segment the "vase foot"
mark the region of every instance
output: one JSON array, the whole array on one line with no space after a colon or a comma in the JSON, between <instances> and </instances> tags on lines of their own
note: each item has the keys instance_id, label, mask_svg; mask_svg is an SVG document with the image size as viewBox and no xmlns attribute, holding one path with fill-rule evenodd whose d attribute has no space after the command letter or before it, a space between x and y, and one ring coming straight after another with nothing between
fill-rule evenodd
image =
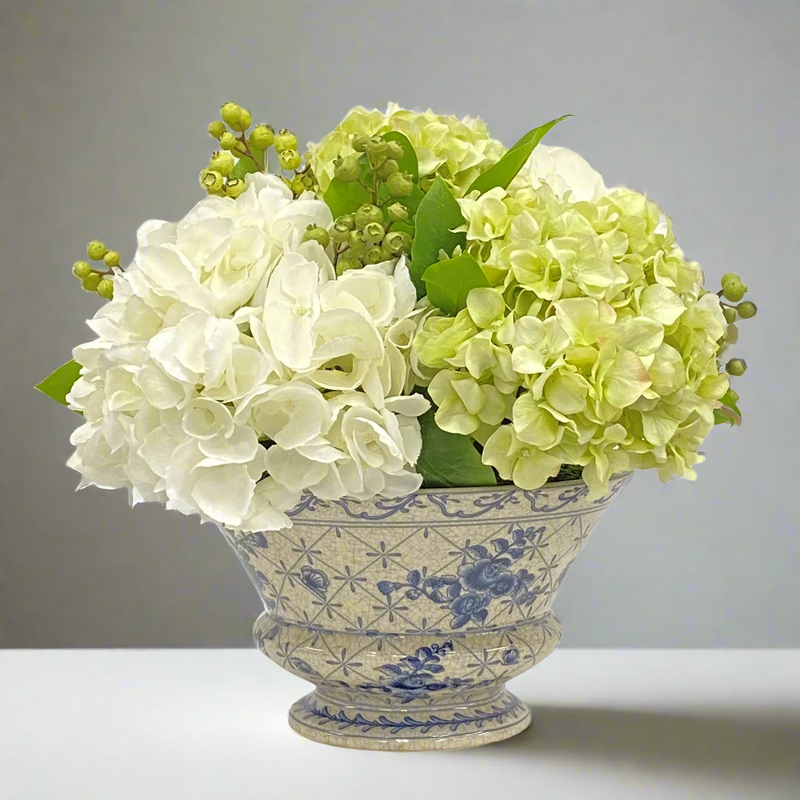
<instances>
[{"instance_id":1,"label":"vase foot","mask_svg":"<svg viewBox=\"0 0 800 800\"><path fill-rule=\"evenodd\" d=\"M532 723L531 710L513 694L503 690L491 698L475 704L460 704L405 707L401 706L385 707L343 704L315 691L295 703L289 711L289 723L292 729L304 737L320 743L356 749L390 751L417 751L468 748L501 741L522 732Z\"/></svg>"}]
</instances>

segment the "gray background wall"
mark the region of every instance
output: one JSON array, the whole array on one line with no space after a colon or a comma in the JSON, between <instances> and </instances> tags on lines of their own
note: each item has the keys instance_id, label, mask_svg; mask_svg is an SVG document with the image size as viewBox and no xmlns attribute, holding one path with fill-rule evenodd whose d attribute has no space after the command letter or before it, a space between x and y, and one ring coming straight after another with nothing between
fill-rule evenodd
<instances>
[{"instance_id":1,"label":"gray background wall","mask_svg":"<svg viewBox=\"0 0 800 800\"><path fill-rule=\"evenodd\" d=\"M580 150L607 178L646 190L672 215L681 246L704 265L710 284L728 270L741 270L762 313L743 329L741 353L751 366L740 383L745 426L713 432L698 483L659 484L654 474L640 474L608 515L557 600L567 646L800 646L800 548L798 544L798 364L797 279L799 3L712 0L553 2L288 2L106 2L2 2L2 227L2 416L0 644L7 647L247 646L258 602L244 574L215 530L156 507L128 508L124 494L90 490L75 495L76 475L64 467L75 418L30 389L90 334L83 324L98 302L77 290L68 267L94 235L131 255L136 227L146 218L179 218L201 195L195 177L213 147L204 130L221 102L233 98L275 125L288 125L306 140L325 134L353 104L382 105L387 101L484 116L495 135L510 143L532 125L566 112L577 114L549 140Z\"/></svg>"}]
</instances>

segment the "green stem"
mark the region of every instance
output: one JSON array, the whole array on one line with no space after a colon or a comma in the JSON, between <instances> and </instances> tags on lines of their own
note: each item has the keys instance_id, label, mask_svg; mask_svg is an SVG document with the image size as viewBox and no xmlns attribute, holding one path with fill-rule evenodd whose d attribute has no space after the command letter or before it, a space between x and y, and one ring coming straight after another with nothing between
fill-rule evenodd
<instances>
[{"instance_id":1,"label":"green stem","mask_svg":"<svg viewBox=\"0 0 800 800\"><path fill-rule=\"evenodd\" d=\"M260 163L258 159L254 155L244 134L244 132L241 132L238 140L243 144L246 150L246 154L255 164L257 168L261 173L265 172L264 164ZM267 157L267 153L265 151L265 162Z\"/></svg>"}]
</instances>

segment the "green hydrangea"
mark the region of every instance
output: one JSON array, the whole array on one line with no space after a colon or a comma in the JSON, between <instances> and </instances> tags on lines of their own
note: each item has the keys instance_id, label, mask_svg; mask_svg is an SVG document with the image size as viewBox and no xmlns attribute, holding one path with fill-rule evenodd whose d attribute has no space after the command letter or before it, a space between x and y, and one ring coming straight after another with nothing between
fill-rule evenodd
<instances>
[{"instance_id":1,"label":"green hydrangea","mask_svg":"<svg viewBox=\"0 0 800 800\"><path fill-rule=\"evenodd\" d=\"M353 136L381 134L393 130L402 132L414 147L419 163L419 173L421 177L437 174L443 177L460 197L478 175L500 159L505 152L504 145L490 137L484 123L478 118L465 117L460 120L456 116L439 115L430 110L423 112L406 110L391 102L385 112L357 107L352 109L336 129L327 135L317 144L309 143L307 158L323 193L333 177L334 159L354 153Z\"/></svg>"},{"instance_id":2,"label":"green hydrangea","mask_svg":"<svg viewBox=\"0 0 800 800\"><path fill-rule=\"evenodd\" d=\"M568 191L560 198L547 185L517 180L509 191L498 188L477 196L459 198L469 253L479 262L492 287L471 290L466 307L454 318L430 315L421 325L412 349L422 367L427 368L437 424L446 431L470 434L483 445L482 461L524 489L535 489L557 473L562 464L580 465L593 498L604 495L612 473L635 468L657 468L663 481L675 476L695 479L694 465L704 460L698 449L714 425L714 411L730 386L718 363L729 329L718 296L703 290L703 275L698 263L687 260L675 241L670 221L645 195L626 189L614 189L593 202L572 202Z\"/></svg>"}]
</instances>

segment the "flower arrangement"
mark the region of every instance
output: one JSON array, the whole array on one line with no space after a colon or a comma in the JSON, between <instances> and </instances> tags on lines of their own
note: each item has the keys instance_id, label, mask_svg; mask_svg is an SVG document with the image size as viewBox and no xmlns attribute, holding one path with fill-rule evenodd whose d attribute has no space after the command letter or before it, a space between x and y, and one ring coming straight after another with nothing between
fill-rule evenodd
<instances>
[{"instance_id":1,"label":"flower arrangement","mask_svg":"<svg viewBox=\"0 0 800 800\"><path fill-rule=\"evenodd\" d=\"M595 497L605 494L612 473L656 467L661 479L696 477L693 466L703 460L698 448L716 423L739 424L740 414L728 377L744 374L746 363L722 355L737 340L736 320L755 316L756 305L743 299L747 288L735 273L727 273L717 294L703 288L703 271L677 247L670 219L645 194L612 187L575 152L539 143L563 117L531 130L509 149L490 137L482 121L388 107L385 113L356 108L328 135L301 155L293 132L252 123L250 111L228 102L207 131L220 145L199 177L207 195L179 222L148 221L138 231L136 253L124 269L119 254L96 240L73 269L83 288L109 301L87 322L98 338L74 348L73 359L36 387L84 416L71 441L76 449L68 464L82 475L80 487L127 488L132 503L151 501L247 533L291 526L287 513L305 490L326 499L405 496L421 487L485 486L507 481L532 490L549 480L582 477Z\"/></svg>"}]
</instances>

